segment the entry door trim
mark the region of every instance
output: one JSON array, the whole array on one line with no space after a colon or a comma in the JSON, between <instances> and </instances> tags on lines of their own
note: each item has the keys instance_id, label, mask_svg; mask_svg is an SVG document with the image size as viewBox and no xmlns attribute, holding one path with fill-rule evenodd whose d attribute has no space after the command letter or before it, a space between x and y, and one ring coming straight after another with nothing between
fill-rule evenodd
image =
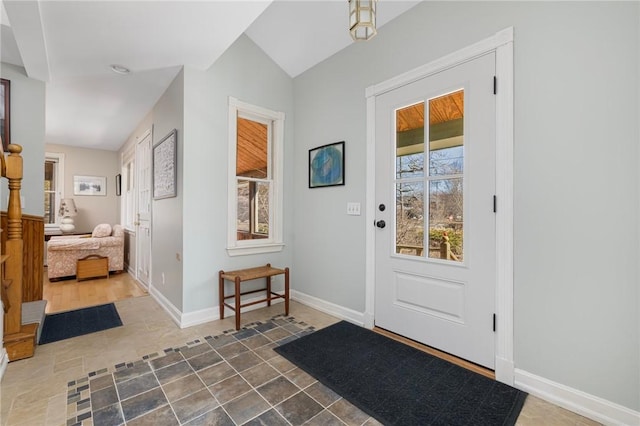
<instances>
[{"instance_id":1,"label":"entry door trim","mask_svg":"<svg viewBox=\"0 0 640 426\"><path fill-rule=\"evenodd\" d=\"M367 88L365 92L367 106L366 193L366 239L365 302L364 325L368 328L374 328L375 284L375 221L377 210L376 206L375 169L375 100L377 96L420 79L471 60L484 54L495 51L497 84L496 103L496 251L496 326L495 371L496 380L510 385L514 385L513 332L513 148L514 144L513 81L513 26L496 33L492 36L420 67Z\"/></svg>"}]
</instances>

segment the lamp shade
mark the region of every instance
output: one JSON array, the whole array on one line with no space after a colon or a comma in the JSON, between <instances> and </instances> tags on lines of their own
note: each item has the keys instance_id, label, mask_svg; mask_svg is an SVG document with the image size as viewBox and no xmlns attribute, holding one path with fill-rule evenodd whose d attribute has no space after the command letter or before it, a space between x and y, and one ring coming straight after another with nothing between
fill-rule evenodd
<instances>
[{"instance_id":1,"label":"lamp shade","mask_svg":"<svg viewBox=\"0 0 640 426\"><path fill-rule=\"evenodd\" d=\"M349 6L349 21L351 37L356 41L361 41L368 40L375 36L377 32L376 27L376 0L348 0Z\"/></svg>"},{"instance_id":2,"label":"lamp shade","mask_svg":"<svg viewBox=\"0 0 640 426\"><path fill-rule=\"evenodd\" d=\"M61 199L59 211L59 216L66 217L72 217L77 215L77 209L74 200L70 198Z\"/></svg>"}]
</instances>

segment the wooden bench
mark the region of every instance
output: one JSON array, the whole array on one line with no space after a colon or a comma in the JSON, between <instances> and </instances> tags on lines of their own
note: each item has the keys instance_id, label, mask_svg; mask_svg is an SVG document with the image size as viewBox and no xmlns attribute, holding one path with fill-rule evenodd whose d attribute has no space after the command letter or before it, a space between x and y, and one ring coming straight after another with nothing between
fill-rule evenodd
<instances>
[{"instance_id":1,"label":"wooden bench","mask_svg":"<svg viewBox=\"0 0 640 426\"><path fill-rule=\"evenodd\" d=\"M279 269L268 264L265 266L226 272L222 270L219 271L219 293L220 319L224 319L224 312L225 306L231 309L235 312L235 325L236 330L240 330L240 324L241 308L260 303L267 302L267 306L271 306L271 300L280 298L284 299L285 307L285 315L289 314L289 268ZM241 292L241 283L247 281L253 280L266 277L266 287L259 289L245 292ZM285 277L285 291L284 295L279 294L271 291L271 277L283 274ZM242 295L266 291L266 298L241 304L241 297ZM234 282L234 293L225 297L224 285L225 279ZM226 299L234 299L234 305L226 303Z\"/></svg>"}]
</instances>

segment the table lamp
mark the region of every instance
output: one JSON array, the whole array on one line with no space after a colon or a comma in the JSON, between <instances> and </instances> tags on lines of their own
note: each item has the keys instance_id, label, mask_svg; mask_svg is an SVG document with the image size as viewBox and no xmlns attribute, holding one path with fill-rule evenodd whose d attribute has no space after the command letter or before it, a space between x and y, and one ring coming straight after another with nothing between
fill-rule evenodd
<instances>
[{"instance_id":1,"label":"table lamp","mask_svg":"<svg viewBox=\"0 0 640 426\"><path fill-rule=\"evenodd\" d=\"M64 233L69 233L74 231L75 227L73 217L77 215L77 209L74 200L70 198L66 198L61 200L60 204L59 215L62 216L60 226L60 230Z\"/></svg>"}]
</instances>

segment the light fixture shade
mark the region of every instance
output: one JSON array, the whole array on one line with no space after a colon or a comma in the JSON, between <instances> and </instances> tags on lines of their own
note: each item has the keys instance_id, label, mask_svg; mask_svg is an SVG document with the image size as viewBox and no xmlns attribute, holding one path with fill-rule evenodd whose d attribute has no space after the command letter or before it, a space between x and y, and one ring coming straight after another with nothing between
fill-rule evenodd
<instances>
[{"instance_id":1,"label":"light fixture shade","mask_svg":"<svg viewBox=\"0 0 640 426\"><path fill-rule=\"evenodd\" d=\"M377 0L349 0L349 20L351 37L356 41L363 41L368 40L375 36L377 32L376 27L376 4Z\"/></svg>"},{"instance_id":2,"label":"light fixture shade","mask_svg":"<svg viewBox=\"0 0 640 426\"><path fill-rule=\"evenodd\" d=\"M77 209L74 200L70 198L66 198L68 199L62 199L60 203L59 214L59 216L66 217L72 217L77 215Z\"/></svg>"}]
</instances>

